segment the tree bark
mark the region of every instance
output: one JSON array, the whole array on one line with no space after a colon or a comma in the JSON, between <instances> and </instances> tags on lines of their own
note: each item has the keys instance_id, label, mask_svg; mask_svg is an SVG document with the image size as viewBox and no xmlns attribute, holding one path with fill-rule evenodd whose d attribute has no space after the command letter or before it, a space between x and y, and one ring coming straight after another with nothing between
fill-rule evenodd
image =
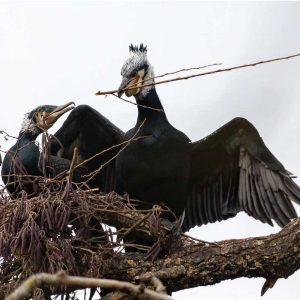
<instances>
[{"instance_id":1,"label":"tree bark","mask_svg":"<svg viewBox=\"0 0 300 300\"><path fill-rule=\"evenodd\" d=\"M153 276L159 278L168 289L169 293L184 289L200 286L211 285L227 279L235 279L241 277L262 277L268 279L287 278L300 268L300 219L298 218L289 224L276 234L264 237L231 240L227 240L216 243L220 247L212 245L205 245L201 243L196 243L188 240L184 237L180 237L180 242L185 247L178 247L178 241L172 241L177 245L168 255L153 262L149 261L145 261L143 254L132 253L118 254L104 262L104 266L99 266L103 278L109 278L127 281L134 283L146 282L146 285Z\"/></svg>"}]
</instances>

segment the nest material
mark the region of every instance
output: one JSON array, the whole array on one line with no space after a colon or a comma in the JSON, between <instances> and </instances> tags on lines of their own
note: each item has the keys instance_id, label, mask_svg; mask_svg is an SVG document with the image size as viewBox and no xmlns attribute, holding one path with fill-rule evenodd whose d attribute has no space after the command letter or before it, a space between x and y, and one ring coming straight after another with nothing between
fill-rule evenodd
<instances>
[{"instance_id":1,"label":"nest material","mask_svg":"<svg viewBox=\"0 0 300 300\"><path fill-rule=\"evenodd\" d=\"M55 273L60 270L65 270L71 275L99 277L102 269L98 267L103 265L103 261L123 249L124 245L120 242L122 235L130 230L131 225L120 228L118 240L110 227L101 225L104 223L117 226L122 223L121 217L130 215L134 222L140 221L141 213L136 210L134 205L127 198L121 197L113 192L109 194L101 194L85 189L74 189L67 184L65 180L57 181L40 177L40 184L43 188L37 196L29 198L25 192L17 199L12 199L3 192L0 196L0 288L2 292L1 299L10 292L23 280L33 274L41 272ZM148 222L151 225L148 218L143 217L144 223ZM140 245L141 249L146 250L150 248ZM34 298L39 300L41 295Z\"/></svg>"}]
</instances>

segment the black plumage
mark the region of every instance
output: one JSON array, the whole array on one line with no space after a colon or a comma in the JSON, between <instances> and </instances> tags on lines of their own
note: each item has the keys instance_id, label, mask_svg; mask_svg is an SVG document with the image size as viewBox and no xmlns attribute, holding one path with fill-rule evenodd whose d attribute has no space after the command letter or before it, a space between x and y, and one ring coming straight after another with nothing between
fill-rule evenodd
<instances>
[{"instance_id":1,"label":"black plumage","mask_svg":"<svg viewBox=\"0 0 300 300\"><path fill-rule=\"evenodd\" d=\"M115 159L112 158L117 155L124 137L124 133L106 118L88 105L80 105L74 108L59 130L54 135L54 139L52 139L50 153L56 156L68 159L72 159L74 147L77 147L79 156L77 162L87 161L83 165L91 172L96 172L90 179L88 183L90 187L96 187L105 192L109 192L115 189Z\"/></svg>"},{"instance_id":2,"label":"black plumage","mask_svg":"<svg viewBox=\"0 0 300 300\"><path fill-rule=\"evenodd\" d=\"M138 137L142 137L141 139L134 141L125 146L116 159L117 181L117 192L127 192L132 197L146 202L140 208L151 208L154 203L164 203L170 207L176 215L180 215L184 208L184 199L187 193L188 178L190 170L189 151L190 147L188 137L183 133L173 127L168 121L164 111L158 111L150 110L142 106L138 106L139 113L137 122L134 128L128 131L125 135L125 140L130 140L138 130ZM151 89L147 95L141 99L137 97L137 103L157 109L163 109L159 100L155 89Z\"/></svg>"},{"instance_id":3,"label":"black plumage","mask_svg":"<svg viewBox=\"0 0 300 300\"><path fill-rule=\"evenodd\" d=\"M130 47L131 55L124 65L121 72L123 79L119 89L119 97L124 93L128 96L134 96L138 105L138 119L135 127L125 134L125 139L129 139L139 130L139 136L146 136L144 138L131 142L117 158L116 166L117 178L117 188L121 191L128 192L131 196L145 201L149 207L156 203L163 202L179 216L185 210L183 229L185 231L195 226L223 220L233 217L240 211L244 211L249 215L261 221L272 225L272 219L282 227L297 215L291 201L300 202L300 189L292 180L291 175L267 148L253 125L245 119L241 118L234 119L209 136L192 144L185 135L173 127L168 121L154 86L139 87L142 83L149 84L155 83L153 70L146 57L146 47L140 47ZM139 128L144 119L144 125ZM158 111L150 108L163 110Z\"/></svg>"},{"instance_id":4,"label":"black plumage","mask_svg":"<svg viewBox=\"0 0 300 300\"><path fill-rule=\"evenodd\" d=\"M154 71L147 58L147 48L142 45L139 47L130 45L130 56L123 65L121 72L123 79L119 89L119 97L124 93L128 96L134 96L138 106L138 118L135 126L125 134L108 120L89 106L79 106L74 109L62 127L55 135L62 142L63 150L57 142L53 147L53 153L70 159L75 145L79 150L81 161L96 153L112 147L113 149L102 154L88 163L90 169L98 169L101 165L105 165L92 184L107 192L115 189L119 193L128 192L130 197L145 201L141 208L151 208L153 204L164 202L179 217L185 210L185 218L181 229L185 231L195 226L228 219L243 211L254 218L272 225L273 220L282 227L297 215L291 201L300 202L300 189L292 180L291 175L267 148L254 126L244 118L235 118L204 139L192 143L186 135L172 126L168 120L154 86L139 87L144 83L148 85L154 84Z\"/></svg>"},{"instance_id":5,"label":"black plumage","mask_svg":"<svg viewBox=\"0 0 300 300\"><path fill-rule=\"evenodd\" d=\"M56 106L46 105L40 106L25 115L21 129L17 141L5 155L2 166L2 179L12 197L17 197L20 192L24 190L30 195L34 195L36 191L34 183L35 176L45 176L53 177L69 169L71 164L70 160L50 155L44 158L45 166L43 171L43 162L41 159L41 154L38 146L35 142L36 138L45 130L51 127L61 115L73 108L73 102L72 102L62 106ZM87 170L81 167L76 169L75 168L73 180L77 181L81 180L81 176L87 173Z\"/></svg>"}]
</instances>

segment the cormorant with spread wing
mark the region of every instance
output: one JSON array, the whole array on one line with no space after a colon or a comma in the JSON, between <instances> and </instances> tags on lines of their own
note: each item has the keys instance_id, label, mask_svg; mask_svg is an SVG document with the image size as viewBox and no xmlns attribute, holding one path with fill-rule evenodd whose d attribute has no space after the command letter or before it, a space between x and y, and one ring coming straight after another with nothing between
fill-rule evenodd
<instances>
[{"instance_id":1,"label":"cormorant with spread wing","mask_svg":"<svg viewBox=\"0 0 300 300\"><path fill-rule=\"evenodd\" d=\"M7 188L8 192L14 197L16 197L20 191L24 190L30 195L34 194L33 176L43 176L42 165L38 163L40 162L40 153L39 148L35 142L36 138L45 130L50 128L64 113L74 108L74 102L70 102L61 106L46 105L40 106L25 115L21 128L17 142L5 155L3 162L1 176L2 174L2 179ZM69 169L71 161L65 159L50 155L45 159L45 170L47 174L53 177ZM74 172L74 181L78 181L81 179L81 175L85 172L84 168L77 168Z\"/></svg>"},{"instance_id":2,"label":"cormorant with spread wing","mask_svg":"<svg viewBox=\"0 0 300 300\"><path fill-rule=\"evenodd\" d=\"M102 115L87 105L81 105L74 109L55 136L64 147L54 141L52 154L71 159L74 147L78 147L81 161L107 149L112 149L85 163L90 170L96 170L103 166L98 175L93 178L92 187L98 186L102 191L108 192L114 190L120 193L126 192L133 198L141 200L147 203L141 208L151 208L153 204L163 202L179 217L185 210L185 217L182 229L185 231L195 226L223 220L233 217L240 211L244 211L249 215L273 226L272 219L282 227L297 215L291 201L300 202L300 189L292 180L291 175L267 148L253 125L243 118L235 118L204 139L192 143L186 135L173 127L168 121L154 85L153 70L147 59L147 49L143 45L136 47L130 45L130 56L123 65L121 73L123 80L119 89L119 97L125 92L128 97L134 96L138 106L138 118L135 126L125 134ZM120 152L120 143L132 139L129 143L124 143ZM143 83L149 85L144 87L134 87Z\"/></svg>"},{"instance_id":3,"label":"cormorant with spread wing","mask_svg":"<svg viewBox=\"0 0 300 300\"><path fill-rule=\"evenodd\" d=\"M122 152L118 155L116 163L117 183L117 192L127 192L132 197L146 202L150 208L155 203L163 202L179 217L185 211L183 230L185 231L195 226L223 220L233 217L240 211L244 211L249 215L263 222L273 225L272 220L282 227L297 215L291 201L300 202L300 189L293 181L290 174L268 149L254 126L244 118L235 118L207 137L199 141L192 143L186 135L173 127L169 122L154 86L136 87L143 84L147 85L154 84L154 76L153 69L147 58L147 49L141 43L140 47L130 45L130 56L123 65L121 73L123 79L119 89L119 97L125 92L128 97L134 96L138 106L138 118L135 126L125 134L125 141L136 135L145 137L134 141L125 146Z\"/></svg>"}]
</instances>

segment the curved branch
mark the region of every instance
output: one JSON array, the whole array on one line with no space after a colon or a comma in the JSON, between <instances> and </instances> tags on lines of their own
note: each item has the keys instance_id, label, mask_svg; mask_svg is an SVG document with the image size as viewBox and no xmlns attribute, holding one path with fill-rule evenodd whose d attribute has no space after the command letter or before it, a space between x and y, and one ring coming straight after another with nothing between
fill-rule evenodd
<instances>
[{"instance_id":1,"label":"curved branch","mask_svg":"<svg viewBox=\"0 0 300 300\"><path fill-rule=\"evenodd\" d=\"M145 300L149 299L154 300L171 300L170 297L162 293L147 289L143 286L138 286L127 282L123 282L116 280L112 280L92 278L83 277L75 276L69 276L64 272L62 271L55 274L40 273L33 275L26 280L12 293L5 298L5 300L19 300L26 299L31 297L35 288L46 286L44 285L56 286L60 287L61 286L81 288L97 288L99 287L109 289L115 289L127 292L133 295L139 299Z\"/></svg>"}]
</instances>

